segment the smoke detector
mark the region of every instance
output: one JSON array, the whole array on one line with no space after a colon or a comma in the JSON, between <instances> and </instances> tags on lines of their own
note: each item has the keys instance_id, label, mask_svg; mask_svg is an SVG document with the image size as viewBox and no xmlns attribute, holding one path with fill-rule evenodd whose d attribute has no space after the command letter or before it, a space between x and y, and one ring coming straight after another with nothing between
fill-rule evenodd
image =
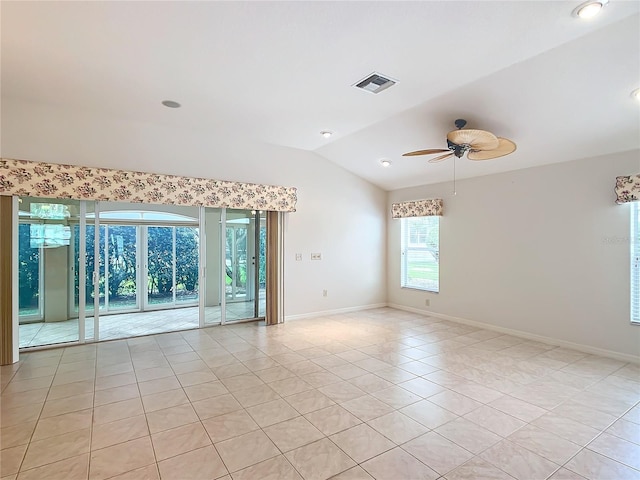
<instances>
[{"instance_id":1,"label":"smoke detector","mask_svg":"<svg viewBox=\"0 0 640 480\"><path fill-rule=\"evenodd\" d=\"M397 80L392 79L376 72L373 73L364 78L353 85L354 87L376 94L396 84Z\"/></svg>"}]
</instances>

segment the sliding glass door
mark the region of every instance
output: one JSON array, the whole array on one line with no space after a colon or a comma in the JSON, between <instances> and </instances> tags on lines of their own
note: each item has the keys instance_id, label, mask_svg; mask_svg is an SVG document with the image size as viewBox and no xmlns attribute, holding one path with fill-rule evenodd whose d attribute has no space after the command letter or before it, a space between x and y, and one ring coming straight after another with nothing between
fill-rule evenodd
<instances>
[{"instance_id":1,"label":"sliding glass door","mask_svg":"<svg viewBox=\"0 0 640 480\"><path fill-rule=\"evenodd\" d=\"M239 302L244 302L251 299L251 290L252 266L248 261L248 256L252 254L253 246L250 242L249 237L250 218L236 218L231 220L227 219L226 234L226 256L225 260L226 278L226 297L228 303Z\"/></svg>"},{"instance_id":2,"label":"sliding glass door","mask_svg":"<svg viewBox=\"0 0 640 480\"><path fill-rule=\"evenodd\" d=\"M59 343L78 341L80 336L77 318L68 318L68 299L73 297L70 279L73 266L71 236L72 226L79 221L79 201L69 200L53 200L25 197L19 198L18 255L19 341L21 347L41 346Z\"/></svg>"},{"instance_id":3,"label":"sliding glass door","mask_svg":"<svg viewBox=\"0 0 640 480\"><path fill-rule=\"evenodd\" d=\"M21 348L67 342L97 341L194 328L264 316L266 273L265 217L261 212L240 210L171 206L155 206L117 203L20 198L18 234L19 269L17 275Z\"/></svg>"},{"instance_id":4,"label":"sliding glass door","mask_svg":"<svg viewBox=\"0 0 640 480\"><path fill-rule=\"evenodd\" d=\"M227 321L257 318L264 315L264 307L265 301L264 292L266 281L266 223L261 212L244 210L227 210L226 215L225 238L225 295L226 305L225 312Z\"/></svg>"},{"instance_id":5,"label":"sliding glass door","mask_svg":"<svg viewBox=\"0 0 640 480\"><path fill-rule=\"evenodd\" d=\"M71 227L71 261L69 282L72 287L70 291L68 319L78 318L80 331L84 327L84 337L81 332L80 338L89 341L95 338L94 329L95 325L94 310L96 299L104 298L104 282L99 282L97 291L94 279L98 277L100 266L105 264L104 249L99 249L98 256L95 255L96 235L98 235L98 246L100 243L100 239L105 237L105 227L99 227L97 233L95 225L95 202L80 202L80 212L78 221Z\"/></svg>"},{"instance_id":6,"label":"sliding glass door","mask_svg":"<svg viewBox=\"0 0 640 480\"><path fill-rule=\"evenodd\" d=\"M266 216L266 212L258 212L259 214L256 221L258 226L257 237L257 242L258 246L256 262L257 268L256 288L257 294L257 312L256 316L261 318L266 316L266 275L267 253L267 237Z\"/></svg>"}]
</instances>

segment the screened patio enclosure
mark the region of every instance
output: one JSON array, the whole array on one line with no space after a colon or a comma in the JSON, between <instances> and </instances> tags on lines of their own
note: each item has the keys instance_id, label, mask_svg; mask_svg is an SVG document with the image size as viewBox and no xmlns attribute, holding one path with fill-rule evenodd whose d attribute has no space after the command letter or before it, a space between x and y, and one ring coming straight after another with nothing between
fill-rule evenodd
<instances>
[{"instance_id":1,"label":"screened patio enclosure","mask_svg":"<svg viewBox=\"0 0 640 480\"><path fill-rule=\"evenodd\" d=\"M20 197L19 202L18 227L18 268L19 330L20 348L68 342L114 339L265 317L266 255L266 216L260 211L187 206L159 205Z\"/></svg>"}]
</instances>

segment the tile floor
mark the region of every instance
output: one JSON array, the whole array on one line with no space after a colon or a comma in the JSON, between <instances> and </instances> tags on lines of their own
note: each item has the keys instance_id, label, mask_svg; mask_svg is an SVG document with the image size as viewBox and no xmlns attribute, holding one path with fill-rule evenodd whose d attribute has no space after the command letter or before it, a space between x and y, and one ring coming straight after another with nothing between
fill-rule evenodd
<instances>
[{"instance_id":1,"label":"tile floor","mask_svg":"<svg viewBox=\"0 0 640 480\"><path fill-rule=\"evenodd\" d=\"M269 328L259 324L240 324L28 353L15 365L2 368L1 424L1 480L135 479L317 480L321 479L434 480L492 479L617 480L640 478L640 366L382 307L350 314L295 321Z\"/></svg>"},{"instance_id":2,"label":"tile floor","mask_svg":"<svg viewBox=\"0 0 640 480\"><path fill-rule=\"evenodd\" d=\"M100 340L108 340L147 335L157 333L198 328L199 324L199 307L186 307L174 309L104 315L100 315ZM19 325L20 348L48 345L78 341L78 319L73 319L68 321L27 323ZM226 304L226 321L230 322L253 317L254 302L236 302ZM205 324L220 324L221 316L221 307L205 307ZM92 316L85 319L86 338L94 338L94 320ZM265 312L265 299L260 298L260 311Z\"/></svg>"}]
</instances>

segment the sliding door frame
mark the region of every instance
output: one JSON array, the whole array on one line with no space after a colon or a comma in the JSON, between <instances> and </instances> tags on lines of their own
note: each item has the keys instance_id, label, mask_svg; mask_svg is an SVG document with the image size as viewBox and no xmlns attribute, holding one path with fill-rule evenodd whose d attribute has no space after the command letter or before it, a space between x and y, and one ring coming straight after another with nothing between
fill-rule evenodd
<instances>
[{"instance_id":1,"label":"sliding door frame","mask_svg":"<svg viewBox=\"0 0 640 480\"><path fill-rule=\"evenodd\" d=\"M199 328L205 328L205 308L206 286L205 281L206 273L206 246L207 240L205 224L205 207L201 206L198 209L199 214L198 215L199 244L198 263L198 289L199 291L198 296Z\"/></svg>"},{"instance_id":2,"label":"sliding door frame","mask_svg":"<svg viewBox=\"0 0 640 480\"><path fill-rule=\"evenodd\" d=\"M220 273L220 297L221 319L220 325L225 325L226 321L226 225L227 211L226 207L221 209L220 230L219 228L220 236L220 267L219 265Z\"/></svg>"},{"instance_id":3,"label":"sliding door frame","mask_svg":"<svg viewBox=\"0 0 640 480\"><path fill-rule=\"evenodd\" d=\"M60 346L100 341L100 255L103 248L108 248L107 242L101 246L101 206L99 201L93 201L94 217L94 265L92 273L86 270L88 225L87 213L89 201L80 200L78 252L72 252L79 257L78 286L78 339ZM1 222L3 228L2 251L11 250L9 275L5 274L7 262L0 263L4 281L0 280L0 295L7 296L6 281L9 281L11 302L2 302L0 327L4 338L12 341L1 343L0 360L4 362L16 361L19 348L18 283L17 275L18 251L19 197L13 196L3 202L3 209L10 202L11 222ZM283 322L283 272L282 263L284 242L282 227L283 213L274 211L266 211L266 304L265 320L267 325ZM205 285L207 273L206 260L207 238L205 224L205 207L199 207L197 228L199 229L198 302L199 328L211 326L205 322ZM253 317L244 321L251 321L260 318L260 279L259 275L261 256L260 246L261 212L256 211L253 217L254 234L250 240L254 243L252 268L254 273L251 287L254 291ZM221 325L226 324L226 230L227 208L220 208L220 291ZM87 339L87 312L86 308L87 294L85 287L90 274L94 293L93 336ZM146 271L140 266L144 260L139 252L136 264L138 279ZM139 224L136 236L137 243L141 246L145 235L140 230L146 227ZM108 249L104 265L106 279L108 275ZM41 347L28 347L30 351L59 345L46 345ZM15 359L6 353L9 347L15 354ZM175 263L176 238L173 246ZM142 302L142 298L138 298L138 307ZM75 281L70 288L75 291ZM175 264L173 276L177 276ZM10 238L7 246L5 238ZM108 219L105 228L110 223Z\"/></svg>"}]
</instances>

